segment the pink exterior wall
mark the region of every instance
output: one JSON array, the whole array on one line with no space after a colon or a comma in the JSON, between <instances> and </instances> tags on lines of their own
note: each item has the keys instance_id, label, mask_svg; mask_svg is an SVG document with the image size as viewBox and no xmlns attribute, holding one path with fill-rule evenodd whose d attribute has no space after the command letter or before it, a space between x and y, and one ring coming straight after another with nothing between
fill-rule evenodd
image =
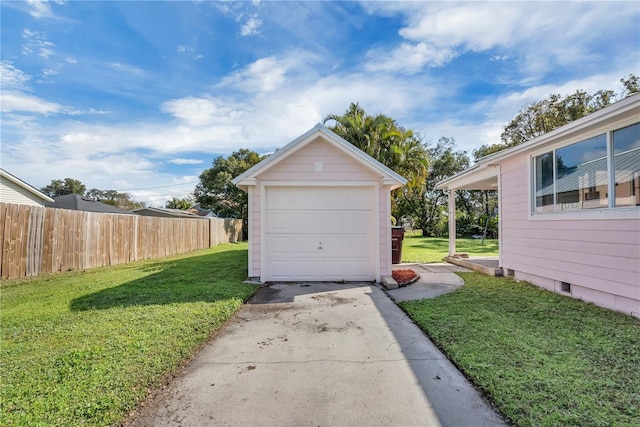
<instances>
[{"instance_id":1,"label":"pink exterior wall","mask_svg":"<svg viewBox=\"0 0 640 427\"><path fill-rule=\"evenodd\" d=\"M252 190L250 243L251 263L249 270L249 277L260 277L260 201L260 182L268 181L300 184L308 182L313 183L379 183L379 220L380 246L379 269L381 275L391 275L390 218L390 186L381 184L381 175L376 173L320 137L318 137L269 168L264 172L256 176L257 184ZM322 162L322 171L317 171L317 162Z\"/></svg>"},{"instance_id":2,"label":"pink exterior wall","mask_svg":"<svg viewBox=\"0 0 640 427\"><path fill-rule=\"evenodd\" d=\"M336 147L319 137L288 156L258 176L259 180L295 182L316 181L350 181L365 182L378 181L380 177ZM322 162L322 172L315 172L316 162Z\"/></svg>"},{"instance_id":3,"label":"pink exterior wall","mask_svg":"<svg viewBox=\"0 0 640 427\"><path fill-rule=\"evenodd\" d=\"M561 293L561 282L571 283L571 296L608 308L640 317L640 221L634 218L612 218L572 220L544 219L544 215L537 215L534 220L529 217L529 202L530 194L528 174L529 156L523 154L504 161L501 165L501 187L500 192L501 214L501 263L503 268L515 270L515 278L525 280L552 291Z\"/></svg>"}]
</instances>

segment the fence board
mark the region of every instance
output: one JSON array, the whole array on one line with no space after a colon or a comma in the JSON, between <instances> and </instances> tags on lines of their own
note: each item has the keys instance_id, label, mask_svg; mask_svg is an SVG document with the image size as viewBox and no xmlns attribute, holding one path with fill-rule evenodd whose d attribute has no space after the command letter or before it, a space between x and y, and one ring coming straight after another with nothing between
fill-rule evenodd
<instances>
[{"instance_id":1,"label":"fence board","mask_svg":"<svg viewBox=\"0 0 640 427\"><path fill-rule=\"evenodd\" d=\"M159 258L214 246L221 243L237 241L241 235L242 220L216 218L210 219L160 218L98 213L0 203L0 237L2 241L0 248L0 278L15 278L40 274L121 264L144 259Z\"/></svg>"},{"instance_id":2,"label":"fence board","mask_svg":"<svg viewBox=\"0 0 640 427\"><path fill-rule=\"evenodd\" d=\"M43 249L44 217L45 207L35 207L35 206L30 209L30 215L28 227L26 258L27 259L26 272L26 276L34 276L40 274L42 266Z\"/></svg>"},{"instance_id":3,"label":"fence board","mask_svg":"<svg viewBox=\"0 0 640 427\"><path fill-rule=\"evenodd\" d=\"M17 226L16 255L15 266L21 278L26 276L27 255L28 233L28 229L31 207L28 209L19 209Z\"/></svg>"},{"instance_id":4,"label":"fence board","mask_svg":"<svg viewBox=\"0 0 640 427\"><path fill-rule=\"evenodd\" d=\"M7 217L6 213L7 207L5 204L0 204L0 243L3 245L0 248L0 272L2 268L4 256L4 250L3 250L5 239L5 222ZM3 276L0 275L0 277L5 277Z\"/></svg>"}]
</instances>

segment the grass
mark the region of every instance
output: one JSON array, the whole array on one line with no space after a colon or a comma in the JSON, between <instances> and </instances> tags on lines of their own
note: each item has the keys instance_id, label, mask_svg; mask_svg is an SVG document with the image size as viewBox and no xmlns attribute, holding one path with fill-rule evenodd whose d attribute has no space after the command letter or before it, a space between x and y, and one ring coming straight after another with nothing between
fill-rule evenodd
<instances>
[{"instance_id":1,"label":"grass","mask_svg":"<svg viewBox=\"0 0 640 427\"><path fill-rule=\"evenodd\" d=\"M168 375L188 359L255 291L257 287L241 284L246 275L247 244L221 245L215 248L185 255L109 268L7 281L1 286L0 425L116 425Z\"/></svg>"},{"instance_id":2,"label":"grass","mask_svg":"<svg viewBox=\"0 0 640 427\"><path fill-rule=\"evenodd\" d=\"M454 292L434 299L402 303L402 307L451 359L493 402L502 413L518 426L640 426L640 320L506 278L495 278L472 273L461 273L467 285Z\"/></svg>"},{"instance_id":3,"label":"grass","mask_svg":"<svg viewBox=\"0 0 640 427\"><path fill-rule=\"evenodd\" d=\"M448 255L448 238L444 238L422 237L420 229L405 233L402 250L402 262L407 263L411 262L422 263L427 263L442 262L442 258ZM457 252L463 252L471 255L498 256L498 239L486 239L483 244L480 239L464 238L456 238L456 244Z\"/></svg>"}]
</instances>

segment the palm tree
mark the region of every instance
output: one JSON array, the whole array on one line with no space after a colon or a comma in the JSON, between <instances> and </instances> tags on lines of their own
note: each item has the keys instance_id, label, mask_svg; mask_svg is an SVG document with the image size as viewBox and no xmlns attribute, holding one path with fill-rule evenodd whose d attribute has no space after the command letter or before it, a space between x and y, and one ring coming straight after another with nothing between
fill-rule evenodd
<instances>
[{"instance_id":1,"label":"palm tree","mask_svg":"<svg viewBox=\"0 0 640 427\"><path fill-rule=\"evenodd\" d=\"M408 180L408 184L403 191L407 191L426 179L428 165L428 156L426 148L419 138L413 134L413 130L407 130L397 125L396 121L389 117L381 114L374 116L367 115L362 107L357 103L352 103L343 115L329 115L324 118L323 123L334 121L334 125L328 127L334 132L341 137ZM397 200L401 193L399 191L391 193L392 212L397 212Z\"/></svg>"},{"instance_id":2,"label":"palm tree","mask_svg":"<svg viewBox=\"0 0 640 427\"><path fill-rule=\"evenodd\" d=\"M426 150L419 138L415 137L412 130L406 130L398 126L395 120L387 116L381 114L374 116L367 115L362 107L357 103L352 103L343 115L329 115L324 118L323 123L335 121L334 125L328 127L334 132L358 148L388 167L406 178L411 182L425 177L428 164Z\"/></svg>"}]
</instances>

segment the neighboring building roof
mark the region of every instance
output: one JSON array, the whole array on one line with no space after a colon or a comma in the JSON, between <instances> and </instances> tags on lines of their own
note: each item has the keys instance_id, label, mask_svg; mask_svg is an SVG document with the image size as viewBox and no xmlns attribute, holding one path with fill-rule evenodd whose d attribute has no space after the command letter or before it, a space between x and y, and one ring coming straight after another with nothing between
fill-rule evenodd
<instances>
[{"instance_id":1,"label":"neighboring building roof","mask_svg":"<svg viewBox=\"0 0 640 427\"><path fill-rule=\"evenodd\" d=\"M382 174L383 178L383 183L392 185L392 189L406 184L407 180L389 168L367 154L333 132L321 124L317 124L316 126L291 142L282 148L273 153L263 160L232 180L234 184L245 190L250 185L255 185L255 177L299 149L315 139L317 136L321 135L328 141L341 150L372 170Z\"/></svg>"},{"instance_id":2,"label":"neighboring building roof","mask_svg":"<svg viewBox=\"0 0 640 427\"><path fill-rule=\"evenodd\" d=\"M194 213L183 210L166 208L161 208L145 207L143 208L139 208L134 210L135 213L142 216L166 217L177 218L191 218L198 219L204 217Z\"/></svg>"},{"instance_id":3,"label":"neighboring building roof","mask_svg":"<svg viewBox=\"0 0 640 427\"><path fill-rule=\"evenodd\" d=\"M194 205L185 211L188 212L192 213L201 217L214 218L218 216L211 211L206 209L205 209L200 206L200 204L196 204Z\"/></svg>"},{"instance_id":4,"label":"neighboring building roof","mask_svg":"<svg viewBox=\"0 0 640 427\"><path fill-rule=\"evenodd\" d=\"M503 161L519 154L551 146L556 143L562 138L570 138L582 132L586 132L602 124L613 123L640 117L640 93L636 93L593 113L562 126L552 131L521 144L478 159L473 166L436 184L436 188L445 189L449 188L474 190L497 189L497 183L498 165Z\"/></svg>"},{"instance_id":5,"label":"neighboring building roof","mask_svg":"<svg viewBox=\"0 0 640 427\"><path fill-rule=\"evenodd\" d=\"M52 202L45 203L45 206L55 208L103 213L124 214L132 215L135 214L134 212L103 203L98 201L75 194L68 194L54 197Z\"/></svg>"},{"instance_id":6,"label":"neighboring building roof","mask_svg":"<svg viewBox=\"0 0 640 427\"><path fill-rule=\"evenodd\" d=\"M43 202L53 202L52 198L41 192L34 187L5 170L0 167L0 178L5 179L12 182L35 196L43 200Z\"/></svg>"}]
</instances>

